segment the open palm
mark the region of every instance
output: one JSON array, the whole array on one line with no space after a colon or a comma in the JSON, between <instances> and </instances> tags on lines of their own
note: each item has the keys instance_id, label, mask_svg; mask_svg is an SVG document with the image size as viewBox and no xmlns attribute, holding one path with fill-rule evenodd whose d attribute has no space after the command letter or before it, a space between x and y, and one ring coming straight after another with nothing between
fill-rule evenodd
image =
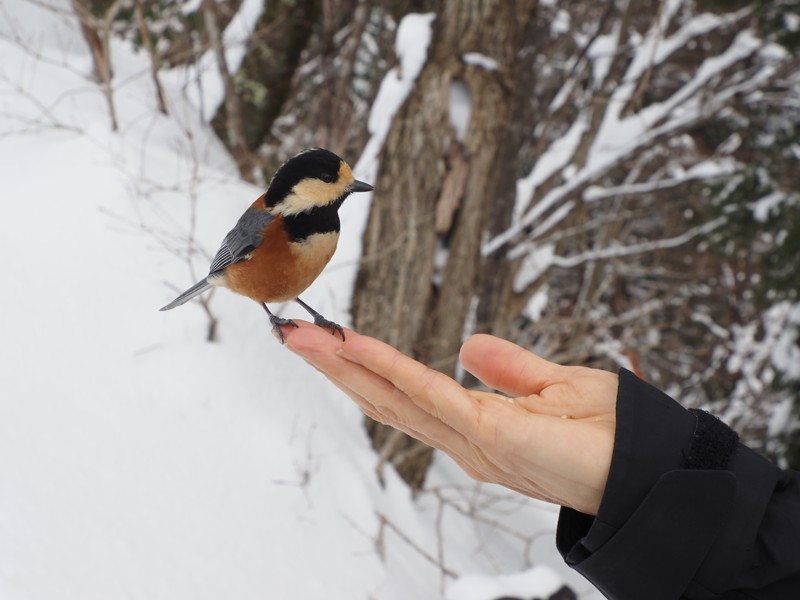
<instances>
[{"instance_id":1,"label":"open palm","mask_svg":"<svg viewBox=\"0 0 800 600\"><path fill-rule=\"evenodd\" d=\"M304 322L299 329L285 330L287 347L307 360L354 400L366 414L449 454L472 478L505 486L526 495L596 515L608 475L614 441L617 376L601 370L558 365L544 360L514 344L492 336L476 334L463 345L460 355L463 366L489 387L508 395L465 389L454 380L406 356L378 340L346 330L346 342Z\"/></svg>"}]
</instances>

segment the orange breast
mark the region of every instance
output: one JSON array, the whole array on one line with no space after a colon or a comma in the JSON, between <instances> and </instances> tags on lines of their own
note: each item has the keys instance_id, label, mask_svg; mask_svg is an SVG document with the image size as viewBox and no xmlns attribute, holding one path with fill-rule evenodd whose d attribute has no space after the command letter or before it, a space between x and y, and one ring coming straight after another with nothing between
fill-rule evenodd
<instances>
[{"instance_id":1,"label":"orange breast","mask_svg":"<svg viewBox=\"0 0 800 600\"><path fill-rule=\"evenodd\" d=\"M295 299L317 278L334 253L338 239L338 233L319 234L311 236L303 242L290 244L282 225L282 218L279 216L267 226L261 245L254 250L250 258L230 266L225 271L222 283L231 290L259 302L283 302Z\"/></svg>"}]
</instances>

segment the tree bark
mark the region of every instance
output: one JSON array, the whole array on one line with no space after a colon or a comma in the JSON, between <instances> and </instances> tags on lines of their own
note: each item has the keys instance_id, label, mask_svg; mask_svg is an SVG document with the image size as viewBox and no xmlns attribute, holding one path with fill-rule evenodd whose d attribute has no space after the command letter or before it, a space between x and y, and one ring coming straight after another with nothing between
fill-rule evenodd
<instances>
[{"instance_id":1,"label":"tree bark","mask_svg":"<svg viewBox=\"0 0 800 600\"><path fill-rule=\"evenodd\" d=\"M497 214L508 215L514 200L515 161L508 161L515 96L514 76L523 40L536 6L536 1L450 1L446 3L436 20L428 60L409 98L396 116L380 157L380 166L353 303L354 323L360 332L377 337L449 375L454 375L457 355L476 295L481 272L480 243ZM378 450L416 490L422 486L432 451L413 450L419 443L409 438L398 444L398 434L388 433L383 425L372 423L367 427ZM469 98L470 113L465 136L454 129L452 109L458 108L451 99L454 90ZM484 57L469 56L479 51ZM390 451L380 451L388 443Z\"/></svg>"}]
</instances>

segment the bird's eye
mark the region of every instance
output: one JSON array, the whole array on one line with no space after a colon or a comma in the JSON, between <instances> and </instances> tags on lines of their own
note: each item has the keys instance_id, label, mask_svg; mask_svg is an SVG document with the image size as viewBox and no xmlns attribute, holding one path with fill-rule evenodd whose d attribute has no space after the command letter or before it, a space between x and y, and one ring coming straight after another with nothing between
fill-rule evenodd
<instances>
[{"instance_id":1,"label":"bird's eye","mask_svg":"<svg viewBox=\"0 0 800 600\"><path fill-rule=\"evenodd\" d=\"M335 174L331 173L322 173L319 178L323 181L327 183L333 183L335 182L337 178Z\"/></svg>"}]
</instances>

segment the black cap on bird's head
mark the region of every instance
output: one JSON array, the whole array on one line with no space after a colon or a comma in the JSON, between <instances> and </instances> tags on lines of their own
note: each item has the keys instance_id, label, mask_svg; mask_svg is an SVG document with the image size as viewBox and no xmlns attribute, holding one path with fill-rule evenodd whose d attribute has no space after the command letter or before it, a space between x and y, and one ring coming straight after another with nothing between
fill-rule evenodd
<instances>
[{"instance_id":1,"label":"black cap on bird's head","mask_svg":"<svg viewBox=\"0 0 800 600\"><path fill-rule=\"evenodd\" d=\"M288 160L280 167L273 177L265 196L265 202L268 207L284 215L296 214L332 204L340 204L350 193L357 192L371 191L374 187L355 179L350 168L345 161L332 152L318 147L302 152Z\"/></svg>"}]
</instances>

